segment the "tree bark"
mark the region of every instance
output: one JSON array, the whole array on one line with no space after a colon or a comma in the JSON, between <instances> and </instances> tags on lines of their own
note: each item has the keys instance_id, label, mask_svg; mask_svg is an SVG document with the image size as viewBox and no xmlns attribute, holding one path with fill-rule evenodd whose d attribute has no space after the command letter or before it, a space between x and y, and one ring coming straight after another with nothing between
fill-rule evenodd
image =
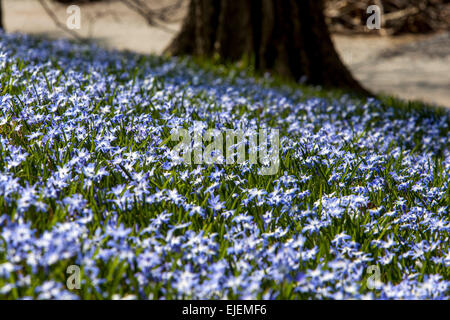
<instances>
[{"instance_id":1,"label":"tree bark","mask_svg":"<svg viewBox=\"0 0 450 320\"><path fill-rule=\"evenodd\" d=\"M340 59L335 49L326 24L323 12L323 0L317 0L191 0L187 14L180 32L168 47L165 52L174 55L212 56L217 55L222 59L228 61L237 61L245 57L250 58L256 70L275 73L284 77L298 80L304 77L308 83L321 86L347 89L368 95L369 93L356 81Z\"/></svg>"}]
</instances>

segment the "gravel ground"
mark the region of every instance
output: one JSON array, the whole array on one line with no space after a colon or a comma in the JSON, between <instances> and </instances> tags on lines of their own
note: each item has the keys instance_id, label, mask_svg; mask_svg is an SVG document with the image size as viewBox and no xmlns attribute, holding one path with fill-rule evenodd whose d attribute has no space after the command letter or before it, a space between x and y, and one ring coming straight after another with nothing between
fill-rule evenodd
<instances>
[{"instance_id":1,"label":"gravel ground","mask_svg":"<svg viewBox=\"0 0 450 320\"><path fill-rule=\"evenodd\" d=\"M415 99L450 107L450 37L448 33L428 36L377 37L369 36L334 36L334 41L338 51L355 76L365 86L375 92L382 92L406 99ZM172 32L148 26L144 19L120 2L87 4L81 6L81 27L78 31L80 35L94 39L105 47L131 50L141 53L161 53L179 29L185 7L176 13L180 21L168 25ZM44 35L56 38L68 36L57 28L36 0L3 0L5 24L7 32L20 32ZM57 17L63 22L67 20L66 6L53 5ZM149 4L157 7L170 0L148 0Z\"/></svg>"}]
</instances>

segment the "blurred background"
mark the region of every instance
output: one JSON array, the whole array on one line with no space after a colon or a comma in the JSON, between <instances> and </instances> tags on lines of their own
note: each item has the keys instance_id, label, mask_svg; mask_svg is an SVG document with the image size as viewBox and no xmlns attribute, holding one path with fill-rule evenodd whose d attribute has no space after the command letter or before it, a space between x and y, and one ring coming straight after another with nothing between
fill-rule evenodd
<instances>
[{"instance_id":1,"label":"blurred background","mask_svg":"<svg viewBox=\"0 0 450 320\"><path fill-rule=\"evenodd\" d=\"M325 0L325 16L335 46L341 58L358 81L373 92L390 94L407 100L412 99L450 107L450 0L430 0L426 1L406 0L379 0L375 1L337 0ZM168 46L181 28L185 16L188 10L189 0L86 0L82 1L24 0L1 0L4 29L8 32L18 32L45 36L53 38L71 38L75 37L93 39L103 46L120 50L125 49L146 54L150 53L159 54ZM369 15L366 12L368 5L377 4L383 11L383 22L381 30L370 30L365 26ZM81 28L68 33L63 27L68 17L67 8L74 3L81 8ZM154 19L148 14L154 11L164 14L163 19Z\"/></svg>"}]
</instances>

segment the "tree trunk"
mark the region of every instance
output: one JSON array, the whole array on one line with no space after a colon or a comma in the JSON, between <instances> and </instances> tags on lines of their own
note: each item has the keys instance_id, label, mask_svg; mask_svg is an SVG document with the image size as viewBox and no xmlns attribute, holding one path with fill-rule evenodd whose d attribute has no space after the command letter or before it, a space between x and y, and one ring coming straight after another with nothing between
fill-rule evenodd
<instances>
[{"instance_id":1,"label":"tree trunk","mask_svg":"<svg viewBox=\"0 0 450 320\"><path fill-rule=\"evenodd\" d=\"M2 5L2 1L0 0L0 29L4 29L3 22L3 18Z\"/></svg>"},{"instance_id":2,"label":"tree trunk","mask_svg":"<svg viewBox=\"0 0 450 320\"><path fill-rule=\"evenodd\" d=\"M165 51L171 55L219 56L222 60L237 61L245 57L251 58L257 70L272 72L288 78L298 80L304 77L308 83L328 87L343 88L365 94L369 94L353 77L340 59L333 45L324 17L322 0L191 0L187 14L180 32Z\"/></svg>"}]
</instances>

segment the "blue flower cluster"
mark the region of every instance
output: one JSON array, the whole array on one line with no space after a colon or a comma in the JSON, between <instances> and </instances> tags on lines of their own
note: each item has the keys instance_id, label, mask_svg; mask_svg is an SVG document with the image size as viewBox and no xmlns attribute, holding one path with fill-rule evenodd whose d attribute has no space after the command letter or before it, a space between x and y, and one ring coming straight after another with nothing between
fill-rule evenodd
<instances>
[{"instance_id":1,"label":"blue flower cluster","mask_svg":"<svg viewBox=\"0 0 450 320\"><path fill-rule=\"evenodd\" d=\"M18 34L0 34L0 298L23 299L167 299L182 298L205 299L450 299L450 254L449 243L450 113L396 108L372 99L361 101L345 95L332 98L310 96L300 89L277 85L273 79L249 77L237 70L226 72L201 68L189 59L149 57L100 49L93 45L41 40ZM280 129L280 172L272 176L261 175L259 166L247 162L238 164L188 165L174 161L170 132L175 128L194 130L237 128L256 130L263 127ZM80 289L69 289L66 284L70 264L80 266Z\"/></svg>"}]
</instances>

